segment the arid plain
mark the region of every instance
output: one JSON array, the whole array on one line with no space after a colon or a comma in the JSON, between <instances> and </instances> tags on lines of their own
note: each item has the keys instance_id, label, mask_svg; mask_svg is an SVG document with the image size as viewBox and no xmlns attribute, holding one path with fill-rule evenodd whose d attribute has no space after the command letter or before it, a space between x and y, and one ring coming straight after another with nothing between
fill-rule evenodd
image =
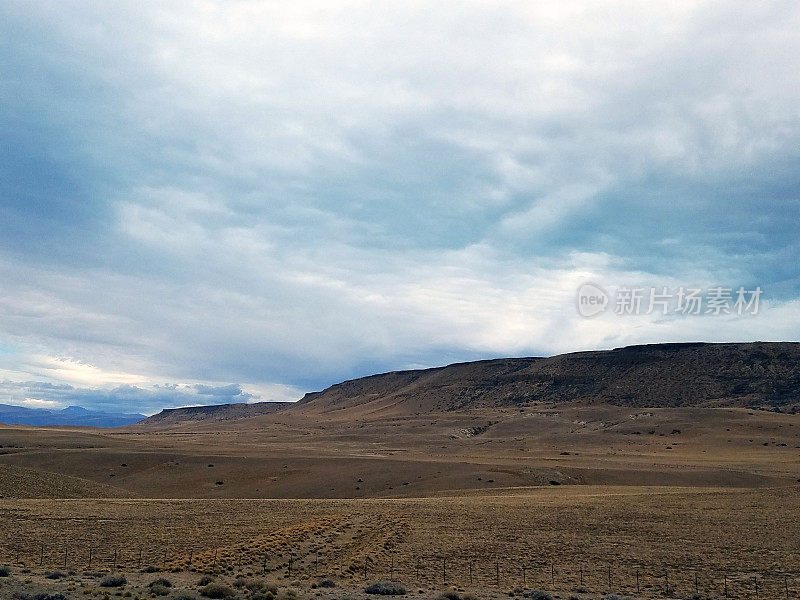
<instances>
[{"instance_id":1,"label":"arid plain","mask_svg":"<svg viewBox=\"0 0 800 600\"><path fill-rule=\"evenodd\" d=\"M146 593L147 571L165 570L176 583L196 593L198 574L211 573L226 581L256 576L302 596L359 597L365 581L393 578L424 597L455 588L483 598L534 588L584 598L610 591L635 597L675 596L797 597L800 583L800 414L736 406L645 408L593 402L537 402L454 410L407 410L379 396L380 404L358 402L331 407L317 399L253 418L152 423L113 429L0 427L0 523L3 532L0 562L28 571L29 585L59 585L76 593L103 595L90 574L98 570L126 572L134 594ZM67 583L42 580L45 570L73 571ZM338 585L333 592L312 587L325 576Z\"/></svg>"}]
</instances>

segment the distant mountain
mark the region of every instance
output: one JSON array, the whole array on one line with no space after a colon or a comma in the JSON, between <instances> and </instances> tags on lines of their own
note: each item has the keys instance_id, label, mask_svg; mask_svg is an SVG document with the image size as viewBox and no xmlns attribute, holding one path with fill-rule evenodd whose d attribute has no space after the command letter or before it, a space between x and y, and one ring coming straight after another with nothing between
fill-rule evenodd
<instances>
[{"instance_id":1,"label":"distant mountain","mask_svg":"<svg viewBox=\"0 0 800 600\"><path fill-rule=\"evenodd\" d=\"M138 422L146 418L143 414L111 413L94 411L78 406L70 406L62 410L36 409L4 404L0 404L0 423L40 426L81 426L114 427L128 425Z\"/></svg>"},{"instance_id":2,"label":"distant mountain","mask_svg":"<svg viewBox=\"0 0 800 600\"><path fill-rule=\"evenodd\" d=\"M800 409L800 344L792 342L716 344L697 343L641 345L610 350L574 353L545 358L513 358L478 361L422 370L392 372L343 382L321 391L307 394L291 412L352 414L407 414L519 405L537 402L544 403L584 402L639 407L729 406L760 407L796 412Z\"/></svg>"},{"instance_id":3,"label":"distant mountain","mask_svg":"<svg viewBox=\"0 0 800 600\"><path fill-rule=\"evenodd\" d=\"M138 425L145 427L158 427L182 424L190 422L211 421L225 421L275 413L295 404L290 402L260 402L256 403L233 403L229 404L197 406L171 409L164 409L159 413L143 420Z\"/></svg>"}]
</instances>

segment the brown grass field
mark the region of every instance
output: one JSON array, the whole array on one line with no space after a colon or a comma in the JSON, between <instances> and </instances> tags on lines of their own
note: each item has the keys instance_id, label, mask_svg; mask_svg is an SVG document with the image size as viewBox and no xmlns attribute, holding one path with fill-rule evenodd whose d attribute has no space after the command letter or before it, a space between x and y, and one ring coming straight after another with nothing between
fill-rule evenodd
<instances>
[{"instance_id":1,"label":"brown grass field","mask_svg":"<svg viewBox=\"0 0 800 600\"><path fill-rule=\"evenodd\" d=\"M48 569L74 570L73 591L95 593L81 571L122 570L135 584L145 566L162 569L191 589L199 572L212 572L225 579L250 573L312 597L311 584L328 575L353 597L367 581L393 578L427 595L456 586L484 598L533 587L580 597L610 591L637 597L675 596L720 596L751 597L780 598L800 595L800 416L739 409L636 409L602 406L538 407L400 417L322 419L300 411L238 421L153 430L130 428L111 430L6 427L0 430L0 523L3 533L0 562L30 571L31 586Z\"/></svg>"}]
</instances>

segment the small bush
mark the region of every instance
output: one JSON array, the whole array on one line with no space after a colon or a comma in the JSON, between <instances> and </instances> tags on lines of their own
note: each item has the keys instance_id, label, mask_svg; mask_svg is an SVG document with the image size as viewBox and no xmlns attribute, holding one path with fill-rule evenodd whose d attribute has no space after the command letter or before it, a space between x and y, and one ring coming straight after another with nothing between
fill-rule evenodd
<instances>
[{"instance_id":1,"label":"small bush","mask_svg":"<svg viewBox=\"0 0 800 600\"><path fill-rule=\"evenodd\" d=\"M11 572L10 568L6 566L0 566L0 577L6 577L10 576Z\"/></svg>"},{"instance_id":2,"label":"small bush","mask_svg":"<svg viewBox=\"0 0 800 600\"><path fill-rule=\"evenodd\" d=\"M155 596L165 596L169 595L170 591L169 587L162 584L154 584L156 585L151 584L149 587L150 589L150 593Z\"/></svg>"},{"instance_id":3,"label":"small bush","mask_svg":"<svg viewBox=\"0 0 800 600\"><path fill-rule=\"evenodd\" d=\"M165 578L158 578L148 584L148 587L161 586L167 588L172 588L172 582Z\"/></svg>"},{"instance_id":4,"label":"small bush","mask_svg":"<svg viewBox=\"0 0 800 600\"><path fill-rule=\"evenodd\" d=\"M452 591L442 593L439 597L439 600L462 600L461 596L457 593Z\"/></svg>"},{"instance_id":5,"label":"small bush","mask_svg":"<svg viewBox=\"0 0 800 600\"><path fill-rule=\"evenodd\" d=\"M235 596L235 592L231 587L217 583L210 583L199 590L200 594L205 597L215 599L220 599L231 598Z\"/></svg>"},{"instance_id":6,"label":"small bush","mask_svg":"<svg viewBox=\"0 0 800 600\"><path fill-rule=\"evenodd\" d=\"M552 596L545 592L538 590L532 590L524 595L532 600L552 600Z\"/></svg>"},{"instance_id":7,"label":"small bush","mask_svg":"<svg viewBox=\"0 0 800 600\"><path fill-rule=\"evenodd\" d=\"M215 581L215 578L209 575L205 575L198 581L197 585L200 586L205 586Z\"/></svg>"},{"instance_id":8,"label":"small bush","mask_svg":"<svg viewBox=\"0 0 800 600\"><path fill-rule=\"evenodd\" d=\"M123 575L119 574L109 574L102 579L99 584L102 587L121 587L127 584L127 580Z\"/></svg>"},{"instance_id":9,"label":"small bush","mask_svg":"<svg viewBox=\"0 0 800 600\"><path fill-rule=\"evenodd\" d=\"M371 584L365 588L365 593L383 595L402 595L406 594L406 590L402 585L388 581L380 581Z\"/></svg>"},{"instance_id":10,"label":"small bush","mask_svg":"<svg viewBox=\"0 0 800 600\"><path fill-rule=\"evenodd\" d=\"M60 571L54 571L50 572L46 572L45 575L46 578L55 580L65 578L66 574Z\"/></svg>"},{"instance_id":11,"label":"small bush","mask_svg":"<svg viewBox=\"0 0 800 600\"><path fill-rule=\"evenodd\" d=\"M158 567L151 565L146 565L142 570L143 573L151 573L160 572L160 570Z\"/></svg>"},{"instance_id":12,"label":"small bush","mask_svg":"<svg viewBox=\"0 0 800 600\"><path fill-rule=\"evenodd\" d=\"M332 588L336 587L336 583L333 580L329 579L324 579L318 583L318 587L325 588Z\"/></svg>"}]
</instances>

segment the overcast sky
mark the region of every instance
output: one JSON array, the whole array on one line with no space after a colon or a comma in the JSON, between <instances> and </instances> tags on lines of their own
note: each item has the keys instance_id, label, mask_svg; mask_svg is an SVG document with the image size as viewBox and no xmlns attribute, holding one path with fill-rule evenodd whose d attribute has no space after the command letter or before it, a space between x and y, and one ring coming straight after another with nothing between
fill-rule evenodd
<instances>
[{"instance_id":1,"label":"overcast sky","mask_svg":"<svg viewBox=\"0 0 800 600\"><path fill-rule=\"evenodd\" d=\"M797 340L800 335L800 5L796 2L599 1L307 2L27 2L4 0L0 13L0 402L53 408L70 404L146 412L187 404L292 399L344 379L384 371L496 356L542 355L660 341ZM621 286L763 288L759 314L617 314L611 310L587 320L576 313L576 289L588 280L612 293Z\"/></svg>"}]
</instances>

